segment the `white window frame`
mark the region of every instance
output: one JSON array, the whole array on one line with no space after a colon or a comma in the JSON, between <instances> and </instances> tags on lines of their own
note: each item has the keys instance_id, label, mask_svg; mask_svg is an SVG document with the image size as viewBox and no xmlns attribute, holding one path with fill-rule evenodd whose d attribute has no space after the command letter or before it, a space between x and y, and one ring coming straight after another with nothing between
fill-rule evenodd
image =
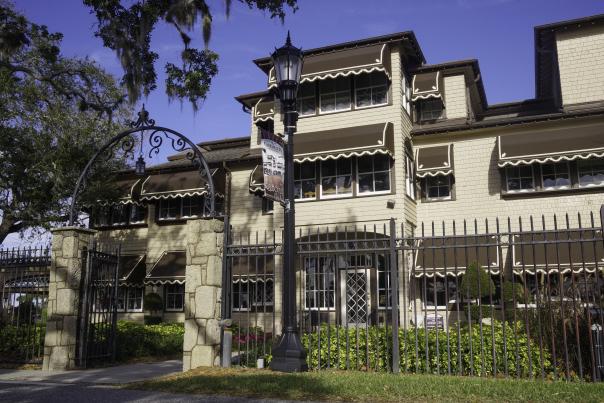
<instances>
[{"instance_id":1,"label":"white window frame","mask_svg":"<svg viewBox=\"0 0 604 403\"><path fill-rule=\"evenodd\" d=\"M506 190L507 193L527 193L534 192L536 191L536 187L534 171L534 167L531 165L527 165L517 167L519 166L506 167L504 172L505 176ZM531 189L526 189L510 190L509 187L509 175L508 173L510 169L522 168L524 167L530 167L532 176L533 186ZM518 176L519 180L521 178L527 178L527 176Z\"/></svg>"},{"instance_id":2,"label":"white window frame","mask_svg":"<svg viewBox=\"0 0 604 403\"><path fill-rule=\"evenodd\" d=\"M420 102L419 113L419 121L421 122L437 120L441 119L445 119L446 117L445 109L441 99L433 98L429 98ZM440 114L438 117L424 118L425 108L428 103L433 104L441 104ZM432 115L435 111L435 109L431 109L430 112Z\"/></svg>"},{"instance_id":3,"label":"white window frame","mask_svg":"<svg viewBox=\"0 0 604 403\"><path fill-rule=\"evenodd\" d=\"M165 289L164 291L165 301L164 306L165 312L183 312L185 303L184 299L185 293L183 284L166 284L164 285ZM182 308L168 308L168 296L169 294L176 295L180 295L181 293L171 292L170 291L171 286L172 287L182 287L182 300L183 302Z\"/></svg>"},{"instance_id":4,"label":"white window frame","mask_svg":"<svg viewBox=\"0 0 604 403\"><path fill-rule=\"evenodd\" d=\"M426 175L425 182L425 200L428 201L434 201L451 200L452 198L452 176L450 173L449 175L427 176ZM446 179L448 183L449 192L448 196L440 197L430 197L429 194L429 181L438 177L439 176L444 176Z\"/></svg>"},{"instance_id":5,"label":"white window frame","mask_svg":"<svg viewBox=\"0 0 604 403\"><path fill-rule=\"evenodd\" d=\"M310 86L313 88L312 95L304 96L298 96L297 101L297 108L299 113L299 117L314 116L315 116L317 112L316 91L316 87L314 82L312 82L308 84L305 84ZM299 103L304 100L309 100L307 99L312 99L314 104L314 109L312 113L308 113L304 114L300 111ZM304 85L304 84L301 84L301 86Z\"/></svg>"},{"instance_id":6,"label":"white window frame","mask_svg":"<svg viewBox=\"0 0 604 403\"><path fill-rule=\"evenodd\" d=\"M144 294L144 288L140 287L126 287L126 297L125 302L126 300L125 308L126 312L143 312L144 306L143 308ZM135 290L140 290L140 303L140 308L136 309L130 309L129 305L129 301L132 300L139 299L139 298L131 298L131 293Z\"/></svg>"},{"instance_id":7,"label":"white window frame","mask_svg":"<svg viewBox=\"0 0 604 403\"><path fill-rule=\"evenodd\" d=\"M201 197L201 206L199 206L200 210L203 211L203 203L204 205L203 197L205 196L187 196L181 198L180 209L180 218L184 219L200 217L201 215L197 214L185 215L185 201L188 200L192 201L199 197ZM195 204L189 204L187 208L191 210L194 205Z\"/></svg>"},{"instance_id":8,"label":"white window frame","mask_svg":"<svg viewBox=\"0 0 604 403\"><path fill-rule=\"evenodd\" d=\"M179 216L182 212L182 200L181 198L177 199L167 198L169 199L161 199L159 200L158 211L158 220L161 221L169 221L178 220ZM162 217L162 205L167 202L168 203L175 201L173 200L177 200L179 205L176 209L176 213L175 216L171 217Z\"/></svg>"},{"instance_id":9,"label":"white window frame","mask_svg":"<svg viewBox=\"0 0 604 403\"><path fill-rule=\"evenodd\" d=\"M572 184L571 177L570 166L568 162L564 161L564 162L549 163L545 164L540 167L541 179L541 183L544 190L554 190L567 189L571 188ZM549 165L554 167L554 176L556 180L559 173L556 167L562 165L566 166L566 173L568 177L569 185L555 186L545 186L545 180L544 176L543 167ZM507 177L506 182L507 184Z\"/></svg>"},{"instance_id":10,"label":"white window frame","mask_svg":"<svg viewBox=\"0 0 604 403\"><path fill-rule=\"evenodd\" d=\"M594 164L592 163L596 160L579 160L577 163L577 182L580 188L600 187L604 186L604 181L603 181L599 183L594 183L582 184L581 181L581 164ZM590 167L590 171L592 176L593 176L593 169L594 168Z\"/></svg>"},{"instance_id":11,"label":"white window frame","mask_svg":"<svg viewBox=\"0 0 604 403\"><path fill-rule=\"evenodd\" d=\"M339 91L327 92L323 92L321 87L323 83L319 83L319 114L324 115L346 111L352 110L353 99L353 95L351 94L352 90L350 83L348 80L348 87L346 91L343 90ZM343 94L347 92L348 93L349 99L349 103L348 108L342 109L337 109L337 98L338 94ZM330 111L323 111L323 96L334 96L334 110ZM347 77L343 77L347 80L350 79ZM336 78L332 80L338 80Z\"/></svg>"},{"instance_id":12,"label":"white window frame","mask_svg":"<svg viewBox=\"0 0 604 403\"><path fill-rule=\"evenodd\" d=\"M421 293L420 298L422 301L423 306L425 310L435 309L438 310L445 310L449 309L449 304L456 303L456 298L460 295L457 289L455 295L448 295L449 298L446 305L429 305L428 302L423 300L424 294L425 291L427 297L430 294L427 289L430 284L434 284L435 280L440 280L449 281L453 282L457 286L455 278L451 278L448 276L442 277L437 276L433 277L421 277L417 279L420 283L420 287L418 287ZM426 290L423 290L423 285L426 284ZM458 280L461 285L461 278ZM451 293L449 287L449 294ZM431 296L433 298L433 292ZM437 301L434 302L438 303Z\"/></svg>"},{"instance_id":13,"label":"white window frame","mask_svg":"<svg viewBox=\"0 0 604 403\"><path fill-rule=\"evenodd\" d=\"M385 80L385 84L381 85L371 85L363 87L358 87L357 84L358 78L362 76L355 76L354 100L354 104L356 110L366 109L376 107L388 105L389 101L389 92L388 77L384 76ZM374 89L384 87L385 87L386 98L385 102L377 104L372 104L365 106L359 106L357 100L358 102L358 90L365 90L370 89L370 100L372 103ZM371 77L373 73L369 73L368 76Z\"/></svg>"},{"instance_id":14,"label":"white window frame","mask_svg":"<svg viewBox=\"0 0 604 403\"><path fill-rule=\"evenodd\" d=\"M247 312L251 311L252 304L252 298L250 290L250 284L249 279L247 275L238 275L236 276L239 281L233 281L236 279L233 279L232 284L233 290L231 298L231 307L233 312ZM240 287L244 284L246 285L247 289L245 293L240 291L236 292L235 291L234 287L236 283ZM248 307L241 307L241 295L247 295L247 299ZM236 293L239 297L240 307L236 307L234 303L235 298L234 297ZM241 281L246 277L247 281Z\"/></svg>"},{"instance_id":15,"label":"white window frame","mask_svg":"<svg viewBox=\"0 0 604 403\"><path fill-rule=\"evenodd\" d=\"M313 200L316 200L317 198L316 186L317 182L316 178L317 168L316 162L302 162L304 163L300 163L300 165L305 164L312 164L314 167L314 178L312 178L315 183L315 195L311 197L307 197L295 198L296 203L297 202L301 202ZM294 191L295 189L295 184L299 182L301 186L301 183L308 180L311 180L311 177L296 179L295 176L295 172L294 174ZM301 166L300 167L300 171L302 171Z\"/></svg>"},{"instance_id":16,"label":"white window frame","mask_svg":"<svg viewBox=\"0 0 604 403\"><path fill-rule=\"evenodd\" d=\"M127 312L127 301L128 287L124 286L119 286L118 289L118 293L116 303L118 313L119 312ZM123 305L121 309L119 306L119 302L120 298L123 302Z\"/></svg>"},{"instance_id":17,"label":"white window frame","mask_svg":"<svg viewBox=\"0 0 604 403\"><path fill-rule=\"evenodd\" d=\"M375 169L374 157L375 157L379 154L375 154L375 155L359 157L357 158L356 171L356 190L357 196L362 197L374 195L387 194L392 192L392 172L391 160L388 155L384 156L388 158L388 171L383 170L377 171ZM359 173L358 166L359 168L358 160L361 158L371 158L372 164L372 172L364 172L360 174L364 175L368 174L372 174L373 187L375 188L375 173L383 173L387 172L389 180L389 187L387 190L375 191L369 191L361 192L360 189Z\"/></svg>"},{"instance_id":18,"label":"white window frame","mask_svg":"<svg viewBox=\"0 0 604 403\"><path fill-rule=\"evenodd\" d=\"M415 164L411 156L407 153L405 153L405 189L406 195L412 199L412 200L416 200L416 196L415 173Z\"/></svg>"},{"instance_id":19,"label":"white window frame","mask_svg":"<svg viewBox=\"0 0 604 403\"><path fill-rule=\"evenodd\" d=\"M351 176L351 185L353 180L352 161L351 157L344 159L350 163L350 174L346 175L337 175L337 164L338 160L334 160L336 163L336 175L323 176L323 161L321 162L320 167L320 199L335 199L339 198L350 197L354 194L353 190L354 184L351 188L350 193L345 193L339 194L337 191L337 178L340 176ZM330 195L323 195L323 178L333 178L334 176L336 179L336 194Z\"/></svg>"},{"instance_id":20,"label":"white window frame","mask_svg":"<svg viewBox=\"0 0 604 403\"><path fill-rule=\"evenodd\" d=\"M129 224L141 224L146 222L147 213L144 209L144 206L135 204L131 204L129 208ZM134 221L133 218L133 213L134 209L140 209L144 211L143 215L143 219L141 220Z\"/></svg>"},{"instance_id":21,"label":"white window frame","mask_svg":"<svg viewBox=\"0 0 604 403\"><path fill-rule=\"evenodd\" d=\"M303 293L304 309L308 311L336 311L336 293L338 292L336 270L336 261L331 257L324 256L316 257L312 256L304 258L304 266L303 270L304 278L304 289ZM315 272L314 276L320 277L319 286L312 290L307 287L308 270L310 266L310 261L314 261L317 271L319 267L326 267L326 269L320 273ZM307 306L307 294L310 292L315 295L315 302L317 306L313 307ZM333 290L329 290L329 274L333 275ZM333 292L333 305L327 303L329 300L329 293ZM322 293L323 295L323 305L319 307L319 300L318 296Z\"/></svg>"}]
</instances>

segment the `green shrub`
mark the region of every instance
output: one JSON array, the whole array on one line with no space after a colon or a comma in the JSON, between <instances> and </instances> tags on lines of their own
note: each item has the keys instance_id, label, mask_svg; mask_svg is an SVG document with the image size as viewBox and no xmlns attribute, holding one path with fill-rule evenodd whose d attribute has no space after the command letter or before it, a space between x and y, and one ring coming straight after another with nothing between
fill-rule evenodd
<instances>
[{"instance_id":1,"label":"green shrub","mask_svg":"<svg viewBox=\"0 0 604 403\"><path fill-rule=\"evenodd\" d=\"M149 293L144 296L143 305L146 310L151 312L155 312L162 311L163 309L163 300L161 296L159 294L155 293Z\"/></svg>"},{"instance_id":2,"label":"green shrub","mask_svg":"<svg viewBox=\"0 0 604 403\"><path fill-rule=\"evenodd\" d=\"M155 316L145 315L144 318L144 324L147 325L156 325L162 323L162 317L160 316Z\"/></svg>"},{"instance_id":3,"label":"green shrub","mask_svg":"<svg viewBox=\"0 0 604 403\"><path fill-rule=\"evenodd\" d=\"M17 325L3 324L0 328L0 356L2 361L9 362L19 362L34 358L32 354L41 356L44 349L44 342L46 327L45 323L26 325L15 326Z\"/></svg>"},{"instance_id":4,"label":"green shrub","mask_svg":"<svg viewBox=\"0 0 604 403\"><path fill-rule=\"evenodd\" d=\"M138 323L123 321L118 321L117 328L117 348L116 355L117 359L121 361L140 357L163 356L182 355L184 333L184 326L182 323L174 324L143 325Z\"/></svg>"},{"instance_id":5,"label":"green shrub","mask_svg":"<svg viewBox=\"0 0 604 403\"><path fill-rule=\"evenodd\" d=\"M519 303L525 303L525 298L524 289L522 284L518 282L512 282L507 280L502 283L502 298L505 304L513 304L514 302Z\"/></svg>"},{"instance_id":6,"label":"green shrub","mask_svg":"<svg viewBox=\"0 0 604 403\"><path fill-rule=\"evenodd\" d=\"M399 330L400 362L401 371L413 373L447 373L450 367L452 374L493 375L495 370L499 374L504 374L507 366L508 375L524 377L540 375L541 360L538 343L528 338L521 323L512 324L493 320L492 325L482 325L483 344L481 350L481 326L474 325L461 327L458 335L456 326L450 329L447 349L447 334L444 330L413 328ZM308 353L308 363L311 368L362 369L387 371L391 366L392 357L390 353L392 338L391 327L386 331L383 327L351 328L323 325L319 333L315 332L302 335L302 341ZM547 374L553 369L549 352L544 351L542 363ZM493 362L493 349L496 354ZM448 353L451 358L448 362Z\"/></svg>"},{"instance_id":7,"label":"green shrub","mask_svg":"<svg viewBox=\"0 0 604 403\"><path fill-rule=\"evenodd\" d=\"M477 299L492 296L495 290L495 285L489 273L485 270L481 268L477 262L474 262L470 264L462 278L461 285L460 284L462 298L468 297L472 299Z\"/></svg>"}]
</instances>

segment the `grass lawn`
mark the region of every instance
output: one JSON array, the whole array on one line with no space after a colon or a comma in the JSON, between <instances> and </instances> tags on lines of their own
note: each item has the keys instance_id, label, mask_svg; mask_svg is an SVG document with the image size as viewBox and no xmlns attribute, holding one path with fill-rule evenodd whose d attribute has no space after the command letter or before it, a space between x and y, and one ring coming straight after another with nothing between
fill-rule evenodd
<instances>
[{"instance_id":1,"label":"grass lawn","mask_svg":"<svg viewBox=\"0 0 604 403\"><path fill-rule=\"evenodd\" d=\"M181 374L128 385L127 388L191 394L208 394L302 400L357 401L387 402L436 401L543 401L604 402L604 384L555 382L502 379L484 379L472 377L435 376L427 375L398 375L379 373L332 371L312 372L300 374L287 374L255 369L197 369Z\"/></svg>"}]
</instances>

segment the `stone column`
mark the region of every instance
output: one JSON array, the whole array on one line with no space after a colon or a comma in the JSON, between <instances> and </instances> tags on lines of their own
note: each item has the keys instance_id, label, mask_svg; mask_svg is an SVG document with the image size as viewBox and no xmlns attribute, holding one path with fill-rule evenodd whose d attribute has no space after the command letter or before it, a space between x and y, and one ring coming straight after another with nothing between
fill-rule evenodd
<instances>
[{"instance_id":1,"label":"stone column","mask_svg":"<svg viewBox=\"0 0 604 403\"><path fill-rule=\"evenodd\" d=\"M208 367L220 365L220 327L219 323L221 312L222 266L223 240L224 222L215 219L211 220L198 219L186 221L186 273L185 296L185 329L183 349L183 371L203 366Z\"/></svg>"},{"instance_id":2,"label":"stone column","mask_svg":"<svg viewBox=\"0 0 604 403\"><path fill-rule=\"evenodd\" d=\"M75 368L76 363L76 332L79 313L79 297L82 266L82 250L90 245L96 231L74 227L66 227L52 230L52 239L51 262L47 311L47 321L45 339L43 365L43 370L63 370Z\"/></svg>"}]
</instances>

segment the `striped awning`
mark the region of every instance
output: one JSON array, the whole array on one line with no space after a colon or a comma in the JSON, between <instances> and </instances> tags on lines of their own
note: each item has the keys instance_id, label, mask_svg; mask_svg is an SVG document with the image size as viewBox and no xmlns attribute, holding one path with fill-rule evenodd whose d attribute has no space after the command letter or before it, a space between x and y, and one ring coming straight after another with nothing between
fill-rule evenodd
<instances>
[{"instance_id":1,"label":"striped awning","mask_svg":"<svg viewBox=\"0 0 604 403\"><path fill-rule=\"evenodd\" d=\"M443 99L442 90L441 79L439 70L434 72L428 72L415 74L412 81L412 101L427 99Z\"/></svg>"},{"instance_id":2,"label":"striped awning","mask_svg":"<svg viewBox=\"0 0 604 403\"><path fill-rule=\"evenodd\" d=\"M97 205L104 206L118 204L138 204L141 192L142 185L145 179L146 178L135 177L137 178L118 179L110 184L110 188L107 192L107 195L112 199L98 200Z\"/></svg>"},{"instance_id":3,"label":"striped awning","mask_svg":"<svg viewBox=\"0 0 604 403\"><path fill-rule=\"evenodd\" d=\"M418 148L416 152L416 175L421 178L429 176L446 175L453 174L453 148L452 144Z\"/></svg>"},{"instance_id":4,"label":"striped awning","mask_svg":"<svg viewBox=\"0 0 604 403\"><path fill-rule=\"evenodd\" d=\"M146 275L146 268L145 259L146 255L121 255L119 263L119 284L125 286L142 286Z\"/></svg>"},{"instance_id":5,"label":"striped awning","mask_svg":"<svg viewBox=\"0 0 604 403\"><path fill-rule=\"evenodd\" d=\"M179 172L163 173L152 175L146 178L142 185L140 200L154 200L193 196L200 196L208 194L208 186L207 181L203 178L197 170ZM214 184L215 194L218 198L224 196L225 175L223 169L211 169Z\"/></svg>"},{"instance_id":6,"label":"striped awning","mask_svg":"<svg viewBox=\"0 0 604 403\"><path fill-rule=\"evenodd\" d=\"M186 251L165 251L152 268L145 278L144 283L150 285L179 284L185 284L186 262Z\"/></svg>"},{"instance_id":7,"label":"striped awning","mask_svg":"<svg viewBox=\"0 0 604 403\"><path fill-rule=\"evenodd\" d=\"M260 99L255 105L253 109L253 118L254 122L266 121L274 119L274 109L275 101L273 96L268 96Z\"/></svg>"},{"instance_id":8,"label":"striped awning","mask_svg":"<svg viewBox=\"0 0 604 403\"><path fill-rule=\"evenodd\" d=\"M255 166L250 175L249 182L249 189L250 193L254 193L255 194L261 192L263 193L264 189L264 179L262 165L259 164Z\"/></svg>"}]
</instances>

